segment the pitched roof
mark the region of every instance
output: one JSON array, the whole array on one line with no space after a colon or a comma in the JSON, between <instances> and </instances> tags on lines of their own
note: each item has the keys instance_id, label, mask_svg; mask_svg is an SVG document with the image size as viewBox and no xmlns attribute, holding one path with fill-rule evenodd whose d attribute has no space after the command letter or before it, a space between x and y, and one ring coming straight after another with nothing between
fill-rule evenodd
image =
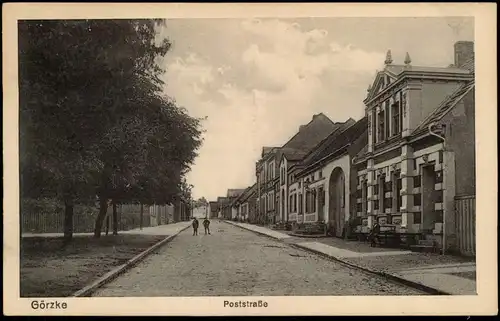
<instances>
[{"instance_id":1,"label":"pitched roof","mask_svg":"<svg viewBox=\"0 0 500 321\"><path fill-rule=\"evenodd\" d=\"M227 197L236 197L238 196L246 190L244 189L228 189L227 192Z\"/></svg>"},{"instance_id":2,"label":"pitched roof","mask_svg":"<svg viewBox=\"0 0 500 321\"><path fill-rule=\"evenodd\" d=\"M308 153L302 160L301 164L303 165L313 158L324 149L328 147L328 141L333 141L334 138L344 130L349 127L355 124L356 122L354 119L350 118L343 123L336 123L336 127L331 133L315 146L315 148L311 149Z\"/></svg>"},{"instance_id":3,"label":"pitched roof","mask_svg":"<svg viewBox=\"0 0 500 321\"><path fill-rule=\"evenodd\" d=\"M262 156L266 155L267 154L273 150L274 149L279 148L277 147L272 147L264 146L262 149Z\"/></svg>"},{"instance_id":4,"label":"pitched roof","mask_svg":"<svg viewBox=\"0 0 500 321\"><path fill-rule=\"evenodd\" d=\"M364 160L363 159L368 152L368 145L365 145L355 156L353 159L356 161L360 160Z\"/></svg>"},{"instance_id":5,"label":"pitched roof","mask_svg":"<svg viewBox=\"0 0 500 321\"><path fill-rule=\"evenodd\" d=\"M429 125L440 120L452 109L461 101L464 96L474 89L475 85L475 80L472 80L462 85L454 92L442 101L440 105L422 122L415 129L411 135L416 135L425 131L426 131Z\"/></svg>"},{"instance_id":6,"label":"pitched roof","mask_svg":"<svg viewBox=\"0 0 500 321\"><path fill-rule=\"evenodd\" d=\"M475 88L475 80L474 78L469 81L465 83L460 86L450 95L445 98L432 113L421 122L415 129L412 133L412 135L417 135L427 130L429 125L440 120L462 100L469 92ZM469 59L464 62L459 68L467 71L467 73L474 75L475 71L475 59L473 54Z\"/></svg>"},{"instance_id":7,"label":"pitched roof","mask_svg":"<svg viewBox=\"0 0 500 321\"><path fill-rule=\"evenodd\" d=\"M240 201L238 202L243 202L249 198L255 191L256 193L257 185L255 184L246 189L235 201L235 202Z\"/></svg>"},{"instance_id":8,"label":"pitched roof","mask_svg":"<svg viewBox=\"0 0 500 321\"><path fill-rule=\"evenodd\" d=\"M301 126L299 130L282 148L288 148L302 150L309 150L314 147L332 132L336 127L336 123L332 122L329 118L322 113L320 113L313 116L312 120L307 124Z\"/></svg>"},{"instance_id":9,"label":"pitched roof","mask_svg":"<svg viewBox=\"0 0 500 321\"><path fill-rule=\"evenodd\" d=\"M303 165L307 168L313 165L317 162L341 150L346 147L357 139L362 135L366 135L367 131L368 121L366 116L362 118L362 119L332 135L322 142L320 146L318 146L319 152L312 157L306 160Z\"/></svg>"},{"instance_id":10,"label":"pitched roof","mask_svg":"<svg viewBox=\"0 0 500 321\"><path fill-rule=\"evenodd\" d=\"M301 160L308 152L305 150L290 148L282 148L280 151L284 157L285 156L289 161L294 161Z\"/></svg>"}]
</instances>

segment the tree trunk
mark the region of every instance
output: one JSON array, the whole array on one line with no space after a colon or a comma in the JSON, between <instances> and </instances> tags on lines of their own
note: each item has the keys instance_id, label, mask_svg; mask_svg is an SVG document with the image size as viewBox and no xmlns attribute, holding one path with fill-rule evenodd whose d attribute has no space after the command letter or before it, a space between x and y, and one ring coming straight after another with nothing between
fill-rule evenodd
<instances>
[{"instance_id":1,"label":"tree trunk","mask_svg":"<svg viewBox=\"0 0 500 321\"><path fill-rule=\"evenodd\" d=\"M143 205L141 202L140 209L140 228L142 231L143 225Z\"/></svg>"},{"instance_id":2,"label":"tree trunk","mask_svg":"<svg viewBox=\"0 0 500 321\"><path fill-rule=\"evenodd\" d=\"M113 220L113 235L118 235L118 223L117 208L116 204L113 200L113 214L112 212Z\"/></svg>"},{"instance_id":3,"label":"tree trunk","mask_svg":"<svg viewBox=\"0 0 500 321\"><path fill-rule=\"evenodd\" d=\"M73 235L73 222L74 206L72 201L65 201L65 205L64 226L64 243L66 244L70 242L71 242Z\"/></svg>"},{"instance_id":4,"label":"tree trunk","mask_svg":"<svg viewBox=\"0 0 500 321\"><path fill-rule=\"evenodd\" d=\"M101 236L101 232L105 217L106 217L108 205L107 202L107 198L101 197L100 198L100 202L99 200L100 206L99 213L96 219L94 234L94 238L98 238Z\"/></svg>"}]
</instances>

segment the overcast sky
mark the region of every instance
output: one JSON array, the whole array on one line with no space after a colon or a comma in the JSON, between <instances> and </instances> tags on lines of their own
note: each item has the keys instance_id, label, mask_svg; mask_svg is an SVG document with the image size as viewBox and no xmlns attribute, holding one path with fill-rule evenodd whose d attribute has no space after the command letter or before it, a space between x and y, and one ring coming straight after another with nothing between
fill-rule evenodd
<instances>
[{"instance_id":1,"label":"overcast sky","mask_svg":"<svg viewBox=\"0 0 500 321\"><path fill-rule=\"evenodd\" d=\"M243 188L255 183L255 163L259 158L262 146L281 146L296 133L300 125L310 121L313 114L322 112L334 121L344 121L350 117L357 120L364 115L363 101L368 86L374 79L376 71L382 69L387 50L391 49L394 63L403 63L405 53L409 52L413 65L447 66L453 62L453 44L458 40L474 40L473 19L438 18L302 18L298 19L176 19L167 21L167 27L160 32L174 43L165 61L167 70L165 77L167 85L165 92L188 110L192 116L209 118L202 123L206 131L204 143L188 177L189 182L194 185L193 196L216 200L216 196L224 196L228 188ZM450 26L461 25L455 33Z\"/></svg>"}]
</instances>

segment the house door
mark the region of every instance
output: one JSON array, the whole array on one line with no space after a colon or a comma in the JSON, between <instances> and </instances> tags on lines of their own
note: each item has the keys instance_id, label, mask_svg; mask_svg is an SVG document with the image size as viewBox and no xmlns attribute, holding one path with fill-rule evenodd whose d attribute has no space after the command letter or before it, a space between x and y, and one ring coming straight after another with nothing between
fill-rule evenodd
<instances>
[{"instance_id":1,"label":"house door","mask_svg":"<svg viewBox=\"0 0 500 321\"><path fill-rule=\"evenodd\" d=\"M340 167L335 168L330 177L329 184L329 218L333 221L333 225L335 236L342 237L345 223L345 177L343 172Z\"/></svg>"}]
</instances>

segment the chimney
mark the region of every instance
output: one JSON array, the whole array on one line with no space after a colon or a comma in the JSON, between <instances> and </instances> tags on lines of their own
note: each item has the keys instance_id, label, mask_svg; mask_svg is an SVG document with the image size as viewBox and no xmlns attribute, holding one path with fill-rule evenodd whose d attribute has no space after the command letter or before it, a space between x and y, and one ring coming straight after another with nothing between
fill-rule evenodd
<instances>
[{"instance_id":1,"label":"chimney","mask_svg":"<svg viewBox=\"0 0 500 321\"><path fill-rule=\"evenodd\" d=\"M474 42L470 41L459 41L455 43L454 48L454 63L455 67L460 67L468 60L473 57L474 57Z\"/></svg>"}]
</instances>

